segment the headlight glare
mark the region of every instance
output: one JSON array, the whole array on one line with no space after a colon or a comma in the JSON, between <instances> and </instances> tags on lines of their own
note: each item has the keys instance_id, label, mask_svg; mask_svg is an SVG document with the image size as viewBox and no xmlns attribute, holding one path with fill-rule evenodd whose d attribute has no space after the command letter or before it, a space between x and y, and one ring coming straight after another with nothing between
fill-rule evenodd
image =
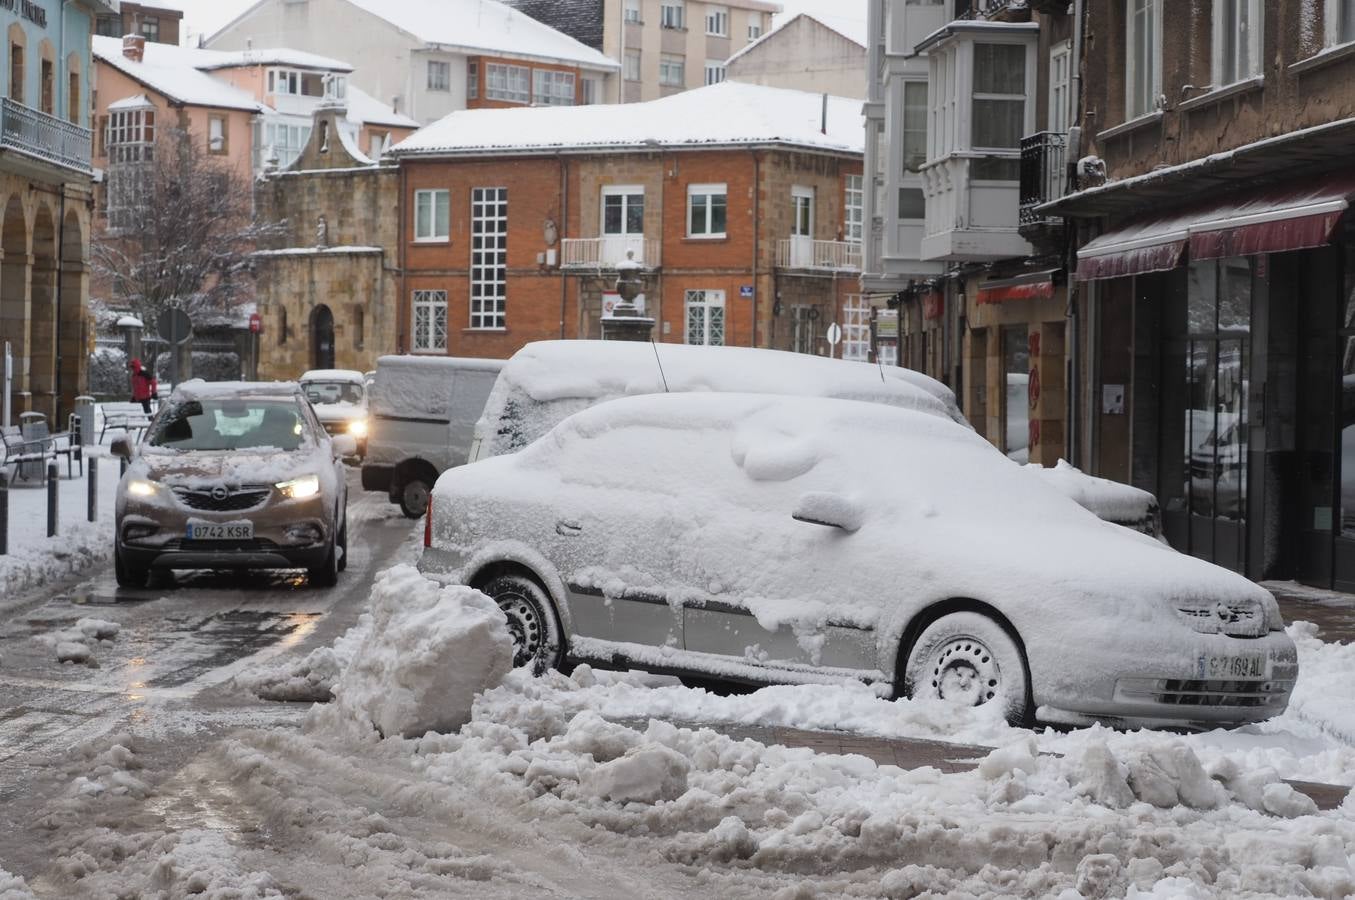
<instances>
[{"instance_id":1,"label":"headlight glare","mask_svg":"<svg viewBox=\"0 0 1355 900\"><path fill-rule=\"evenodd\" d=\"M366 419L355 419L349 423L348 429L348 433L356 438L362 438L367 436L368 432L368 423Z\"/></svg>"},{"instance_id":2,"label":"headlight glare","mask_svg":"<svg viewBox=\"0 0 1355 900\"><path fill-rule=\"evenodd\" d=\"M159 485L151 481L144 479L133 479L128 482L127 489L128 495L136 497L150 497L156 495L159 491Z\"/></svg>"},{"instance_id":3,"label":"headlight glare","mask_svg":"<svg viewBox=\"0 0 1355 900\"><path fill-rule=\"evenodd\" d=\"M293 499L303 499L315 496L321 490L318 475L311 474L276 484L275 487L287 497Z\"/></svg>"}]
</instances>

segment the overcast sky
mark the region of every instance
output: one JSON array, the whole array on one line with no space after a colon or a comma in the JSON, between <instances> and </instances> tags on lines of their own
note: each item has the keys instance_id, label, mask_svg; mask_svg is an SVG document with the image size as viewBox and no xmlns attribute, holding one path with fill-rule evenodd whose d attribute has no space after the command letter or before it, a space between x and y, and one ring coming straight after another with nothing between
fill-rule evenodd
<instances>
[{"instance_id":1,"label":"overcast sky","mask_svg":"<svg viewBox=\"0 0 1355 900\"><path fill-rule=\"evenodd\" d=\"M212 34L254 3L256 0L173 0L173 5L184 8L186 29L195 37L199 33ZM864 22L866 15L866 0L778 0L786 11L783 16L804 12L818 13L827 16L857 19Z\"/></svg>"}]
</instances>

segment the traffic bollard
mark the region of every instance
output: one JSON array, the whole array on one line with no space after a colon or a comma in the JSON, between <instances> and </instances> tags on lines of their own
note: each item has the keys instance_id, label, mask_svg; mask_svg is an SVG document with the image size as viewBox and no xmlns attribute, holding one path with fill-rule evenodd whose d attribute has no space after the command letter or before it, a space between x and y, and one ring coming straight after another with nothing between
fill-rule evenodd
<instances>
[{"instance_id":1,"label":"traffic bollard","mask_svg":"<svg viewBox=\"0 0 1355 900\"><path fill-rule=\"evenodd\" d=\"M47 537L54 537L57 532L59 475L58 464L54 461L48 463L47 474Z\"/></svg>"},{"instance_id":2,"label":"traffic bollard","mask_svg":"<svg viewBox=\"0 0 1355 900\"><path fill-rule=\"evenodd\" d=\"M8 546L8 500L9 484L7 475L0 470L0 555L6 555Z\"/></svg>"},{"instance_id":3,"label":"traffic bollard","mask_svg":"<svg viewBox=\"0 0 1355 900\"><path fill-rule=\"evenodd\" d=\"M97 517L98 482L99 457L89 457L88 466L87 486L88 490L87 511L88 521L92 523L96 521Z\"/></svg>"}]
</instances>

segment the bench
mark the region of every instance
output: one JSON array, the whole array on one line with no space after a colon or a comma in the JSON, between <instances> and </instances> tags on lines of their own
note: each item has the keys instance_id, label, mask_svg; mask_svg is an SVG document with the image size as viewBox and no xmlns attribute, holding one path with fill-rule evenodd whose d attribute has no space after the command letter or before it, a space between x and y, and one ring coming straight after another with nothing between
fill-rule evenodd
<instances>
[{"instance_id":1,"label":"bench","mask_svg":"<svg viewBox=\"0 0 1355 900\"><path fill-rule=\"evenodd\" d=\"M59 456L63 456L67 459L68 478L72 477L74 463L79 461L81 474L83 476L83 459L80 446L71 432L52 433L45 418L31 419L21 427L22 437L30 444L35 444L41 447L44 453L54 459Z\"/></svg>"},{"instance_id":2,"label":"bench","mask_svg":"<svg viewBox=\"0 0 1355 900\"><path fill-rule=\"evenodd\" d=\"M97 443L102 444L106 434L110 430L121 430L134 442L149 425L150 418L141 412L110 412L106 411L103 417L103 423Z\"/></svg>"},{"instance_id":3,"label":"bench","mask_svg":"<svg viewBox=\"0 0 1355 900\"><path fill-rule=\"evenodd\" d=\"M46 479L46 462L55 457L42 442L28 439L17 425L0 427L0 443L3 447L3 456L0 460L0 471L13 466L14 470L10 477L17 476L24 479L30 478L34 468L38 470L40 478Z\"/></svg>"}]
</instances>

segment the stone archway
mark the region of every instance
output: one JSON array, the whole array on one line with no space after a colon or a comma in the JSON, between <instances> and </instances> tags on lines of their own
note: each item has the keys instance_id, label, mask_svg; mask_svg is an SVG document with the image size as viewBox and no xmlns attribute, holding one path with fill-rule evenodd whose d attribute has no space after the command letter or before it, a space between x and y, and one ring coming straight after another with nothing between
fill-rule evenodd
<instances>
[{"instance_id":1,"label":"stone archway","mask_svg":"<svg viewBox=\"0 0 1355 900\"><path fill-rule=\"evenodd\" d=\"M30 280L30 303L29 390L32 394L31 409L44 413L55 428L57 392L57 279L59 266L55 217L47 204L39 202L33 225L32 260Z\"/></svg>"},{"instance_id":2,"label":"stone archway","mask_svg":"<svg viewBox=\"0 0 1355 900\"><path fill-rule=\"evenodd\" d=\"M57 337L58 359L56 371L56 387L58 424L64 427L64 417L74 410L74 398L84 392L87 366L87 325L84 299L87 292L87 274L84 231L77 210L68 208L65 214L60 239L60 267L57 300Z\"/></svg>"},{"instance_id":3,"label":"stone archway","mask_svg":"<svg viewBox=\"0 0 1355 900\"><path fill-rule=\"evenodd\" d=\"M320 304L313 310L311 317L311 359L313 369L331 369L335 367L335 338L334 317L328 305Z\"/></svg>"},{"instance_id":4,"label":"stone archway","mask_svg":"<svg viewBox=\"0 0 1355 900\"><path fill-rule=\"evenodd\" d=\"M28 225L22 204L17 194L10 197L0 220L0 355L3 355L3 342L9 342L14 360L13 409L16 414L29 408L28 365L30 313L28 278L29 254Z\"/></svg>"}]
</instances>

